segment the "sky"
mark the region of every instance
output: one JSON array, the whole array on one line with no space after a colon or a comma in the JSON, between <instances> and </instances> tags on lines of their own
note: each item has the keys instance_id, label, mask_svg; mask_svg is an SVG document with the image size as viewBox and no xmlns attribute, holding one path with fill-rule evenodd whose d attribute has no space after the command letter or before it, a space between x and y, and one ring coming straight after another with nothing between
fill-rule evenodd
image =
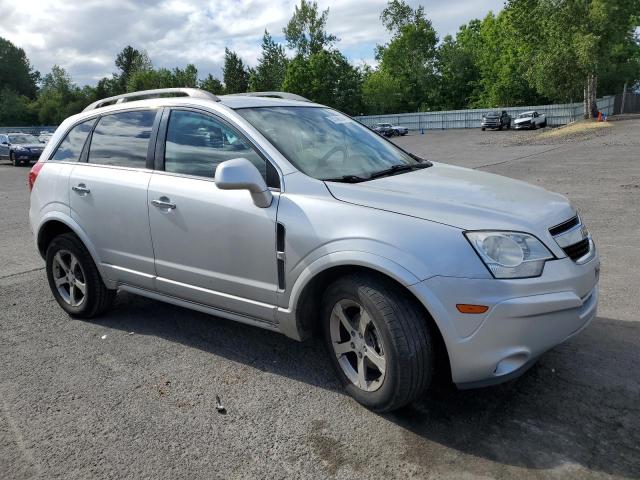
<instances>
[{"instance_id":1,"label":"sky","mask_svg":"<svg viewBox=\"0 0 640 480\"><path fill-rule=\"evenodd\" d=\"M260 55L261 38L266 27L276 40L283 42L282 29L290 18L298 0L120 0L0 0L0 35L24 49L34 68L45 75L55 63L65 68L78 85L95 85L99 79L116 71L114 57L127 45L146 50L155 67L183 67L189 63L195 64L202 79L210 73L220 78L225 46L238 52L246 63L253 66ZM389 37L378 18L387 0L318 0L319 8L330 8L327 29L341 40L336 45L355 65L364 62L374 64L374 45L385 43ZM459 26L474 18L482 18L491 10L497 13L502 7L505 0L408 0L412 6L422 5L441 38L448 33L455 34Z\"/></svg>"}]
</instances>

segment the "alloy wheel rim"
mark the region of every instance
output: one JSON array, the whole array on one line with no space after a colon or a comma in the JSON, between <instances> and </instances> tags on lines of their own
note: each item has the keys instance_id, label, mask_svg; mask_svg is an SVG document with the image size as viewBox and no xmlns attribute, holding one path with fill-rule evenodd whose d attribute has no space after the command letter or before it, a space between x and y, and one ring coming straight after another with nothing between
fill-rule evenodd
<instances>
[{"instance_id":1,"label":"alloy wheel rim","mask_svg":"<svg viewBox=\"0 0 640 480\"><path fill-rule=\"evenodd\" d=\"M78 307L82 305L86 297L86 276L76 256L67 250L59 250L54 256L52 264L53 277L55 286L61 298L69 305L73 307Z\"/></svg>"},{"instance_id":2,"label":"alloy wheel rim","mask_svg":"<svg viewBox=\"0 0 640 480\"><path fill-rule=\"evenodd\" d=\"M387 366L381 339L378 331L371 316L362 305L352 300L344 299L336 303L331 311L330 325L331 344L339 365L346 377L357 387L364 391L371 392L378 390L384 382Z\"/></svg>"}]
</instances>

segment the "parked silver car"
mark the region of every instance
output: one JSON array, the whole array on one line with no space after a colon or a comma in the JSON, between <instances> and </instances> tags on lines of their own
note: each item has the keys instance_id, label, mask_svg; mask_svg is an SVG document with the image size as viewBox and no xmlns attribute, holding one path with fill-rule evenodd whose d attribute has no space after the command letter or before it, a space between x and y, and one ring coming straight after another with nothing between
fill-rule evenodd
<instances>
[{"instance_id":1,"label":"parked silver car","mask_svg":"<svg viewBox=\"0 0 640 480\"><path fill-rule=\"evenodd\" d=\"M530 129L545 128L547 124L546 114L541 114L536 111L528 111L526 112L520 113L514 121L514 128L518 130L523 129Z\"/></svg>"},{"instance_id":2,"label":"parked silver car","mask_svg":"<svg viewBox=\"0 0 640 480\"><path fill-rule=\"evenodd\" d=\"M594 242L567 198L532 185L491 174L427 161L406 152L352 119L332 109L289 94L251 94L216 97L200 90L173 89L131 94L100 101L62 123L28 177L31 190L30 221L53 295L69 315L88 319L108 309L118 289L279 332L300 341L320 332L337 373L347 392L364 405L378 411L393 411L425 393L436 370L447 374L461 389L498 383L523 373L542 353L583 329L597 313L599 261Z\"/></svg>"}]
</instances>

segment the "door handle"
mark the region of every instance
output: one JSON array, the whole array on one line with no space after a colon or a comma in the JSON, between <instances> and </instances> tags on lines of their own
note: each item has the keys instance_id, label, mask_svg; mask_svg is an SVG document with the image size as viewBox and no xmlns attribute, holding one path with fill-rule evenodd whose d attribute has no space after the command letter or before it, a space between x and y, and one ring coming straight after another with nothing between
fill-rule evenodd
<instances>
[{"instance_id":1,"label":"door handle","mask_svg":"<svg viewBox=\"0 0 640 480\"><path fill-rule=\"evenodd\" d=\"M176 209L176 204L170 202L169 198L163 196L158 199L155 199L151 201L152 204L158 208L163 209L171 210Z\"/></svg>"},{"instance_id":2,"label":"door handle","mask_svg":"<svg viewBox=\"0 0 640 480\"><path fill-rule=\"evenodd\" d=\"M73 186L72 189L75 192L81 195L86 195L90 193L90 189L86 187L85 183L81 183L76 186Z\"/></svg>"}]
</instances>

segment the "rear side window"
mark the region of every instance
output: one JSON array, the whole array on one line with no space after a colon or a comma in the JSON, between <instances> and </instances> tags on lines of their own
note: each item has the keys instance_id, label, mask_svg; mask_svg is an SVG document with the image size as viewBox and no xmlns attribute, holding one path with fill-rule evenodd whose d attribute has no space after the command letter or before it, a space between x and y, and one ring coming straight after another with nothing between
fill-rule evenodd
<instances>
[{"instance_id":1,"label":"rear side window","mask_svg":"<svg viewBox=\"0 0 640 480\"><path fill-rule=\"evenodd\" d=\"M156 113L153 109L143 111L131 111L112 114L101 117L93 133L88 161L93 164L98 164L142 168L146 167L146 161L148 146Z\"/></svg>"},{"instance_id":2,"label":"rear side window","mask_svg":"<svg viewBox=\"0 0 640 480\"><path fill-rule=\"evenodd\" d=\"M77 125L70 130L67 135L57 149L51 160L58 161L79 161L81 153L87 137L96 119L92 119Z\"/></svg>"}]
</instances>

